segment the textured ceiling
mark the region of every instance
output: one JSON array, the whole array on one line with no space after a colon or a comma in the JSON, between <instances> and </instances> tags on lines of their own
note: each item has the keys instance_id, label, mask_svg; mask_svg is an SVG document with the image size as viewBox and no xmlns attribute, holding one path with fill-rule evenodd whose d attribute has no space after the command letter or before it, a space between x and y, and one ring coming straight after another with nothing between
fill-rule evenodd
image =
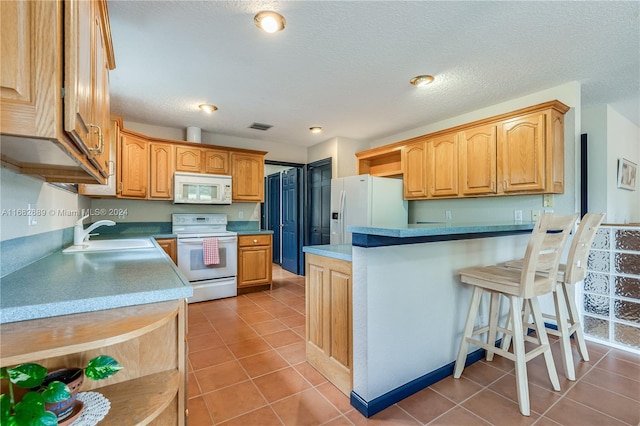
<instances>
[{"instance_id":1,"label":"textured ceiling","mask_svg":"<svg viewBox=\"0 0 640 426\"><path fill-rule=\"evenodd\" d=\"M556 2L316 1L108 1L117 67L111 74L112 113L123 115L125 120L178 128L197 126L208 132L307 146L338 136L367 141L379 138L572 81L582 84L582 106L608 104L638 125L640 121L640 2ZM285 31L267 35L253 25L253 14L264 9L279 11L288 20ZM422 90L409 85L409 80L417 74L433 74L437 80ZM220 108L212 114L202 113L197 105L210 102ZM255 122L274 125L268 132L247 128ZM308 132L311 126L323 126L324 132L318 135Z\"/></svg>"}]
</instances>

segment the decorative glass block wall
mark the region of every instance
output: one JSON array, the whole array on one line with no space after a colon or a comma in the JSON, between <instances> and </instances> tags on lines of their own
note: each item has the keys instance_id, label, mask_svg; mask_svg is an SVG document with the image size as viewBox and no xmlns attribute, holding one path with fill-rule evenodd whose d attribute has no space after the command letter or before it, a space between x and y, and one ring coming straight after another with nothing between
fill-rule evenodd
<instances>
[{"instance_id":1,"label":"decorative glass block wall","mask_svg":"<svg viewBox=\"0 0 640 426\"><path fill-rule=\"evenodd\" d=\"M598 231L590 252L587 268L587 275L584 282L580 306L582 316L584 333L588 338L621 347L625 347L637 352L640 351L640 227L602 225Z\"/></svg>"}]
</instances>

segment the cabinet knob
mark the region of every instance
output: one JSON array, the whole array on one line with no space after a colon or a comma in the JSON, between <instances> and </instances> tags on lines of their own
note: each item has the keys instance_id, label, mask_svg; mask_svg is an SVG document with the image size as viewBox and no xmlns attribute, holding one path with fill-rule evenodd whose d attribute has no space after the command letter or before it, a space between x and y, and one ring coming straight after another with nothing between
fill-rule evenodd
<instances>
[{"instance_id":1,"label":"cabinet knob","mask_svg":"<svg viewBox=\"0 0 640 426\"><path fill-rule=\"evenodd\" d=\"M259 241L256 239L254 239L253 242L256 243Z\"/></svg>"}]
</instances>

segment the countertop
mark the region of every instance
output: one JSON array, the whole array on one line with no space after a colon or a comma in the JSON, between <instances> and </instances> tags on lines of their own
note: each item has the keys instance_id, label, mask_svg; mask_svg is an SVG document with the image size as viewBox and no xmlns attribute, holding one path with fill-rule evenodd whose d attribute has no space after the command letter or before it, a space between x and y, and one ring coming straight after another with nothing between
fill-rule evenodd
<instances>
[{"instance_id":1,"label":"countertop","mask_svg":"<svg viewBox=\"0 0 640 426\"><path fill-rule=\"evenodd\" d=\"M444 222L432 222L434 223L411 224L401 228L386 228L351 226L346 229L352 233L352 242L354 246L371 247L410 244L451 240L481 238L530 232L534 228L535 222L507 223L466 223Z\"/></svg>"},{"instance_id":2,"label":"countertop","mask_svg":"<svg viewBox=\"0 0 640 426\"><path fill-rule=\"evenodd\" d=\"M338 245L325 245L303 246L303 252L347 261L352 262L352 246L349 244L342 244Z\"/></svg>"},{"instance_id":3,"label":"countertop","mask_svg":"<svg viewBox=\"0 0 640 426\"><path fill-rule=\"evenodd\" d=\"M98 252L65 254L61 250L38 261L28 265L2 278L0 289L0 323L12 322L151 303L191 297L194 291L186 279L161 248L154 242L154 248Z\"/></svg>"}]
</instances>

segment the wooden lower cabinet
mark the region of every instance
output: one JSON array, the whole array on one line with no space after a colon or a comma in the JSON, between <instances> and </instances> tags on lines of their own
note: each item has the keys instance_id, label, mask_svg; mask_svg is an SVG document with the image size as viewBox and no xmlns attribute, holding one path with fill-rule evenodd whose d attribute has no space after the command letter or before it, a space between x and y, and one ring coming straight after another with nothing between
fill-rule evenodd
<instances>
[{"instance_id":1,"label":"wooden lower cabinet","mask_svg":"<svg viewBox=\"0 0 640 426\"><path fill-rule=\"evenodd\" d=\"M167 254L177 266L177 242L176 238L155 238L158 244Z\"/></svg>"},{"instance_id":2,"label":"wooden lower cabinet","mask_svg":"<svg viewBox=\"0 0 640 426\"><path fill-rule=\"evenodd\" d=\"M306 352L307 362L313 366L348 397L352 389L353 337L352 320L352 263L347 261L306 253L305 283L306 291Z\"/></svg>"},{"instance_id":3,"label":"wooden lower cabinet","mask_svg":"<svg viewBox=\"0 0 640 426\"><path fill-rule=\"evenodd\" d=\"M2 354L0 366L5 367L32 362L40 363L51 371L60 368L85 366L88 360L98 355L109 355L116 359L124 368L112 377L101 381L84 380L81 391L94 390L101 393L110 401L111 408L99 425L141 425L145 424L186 425L186 318L187 312L185 299L164 302L156 303L12 323L2 324Z\"/></svg>"},{"instance_id":4,"label":"wooden lower cabinet","mask_svg":"<svg viewBox=\"0 0 640 426\"><path fill-rule=\"evenodd\" d=\"M272 282L272 234L255 234L251 235L240 235L238 238L238 271L237 284L239 293L245 292L249 289L256 287L271 286Z\"/></svg>"}]
</instances>

